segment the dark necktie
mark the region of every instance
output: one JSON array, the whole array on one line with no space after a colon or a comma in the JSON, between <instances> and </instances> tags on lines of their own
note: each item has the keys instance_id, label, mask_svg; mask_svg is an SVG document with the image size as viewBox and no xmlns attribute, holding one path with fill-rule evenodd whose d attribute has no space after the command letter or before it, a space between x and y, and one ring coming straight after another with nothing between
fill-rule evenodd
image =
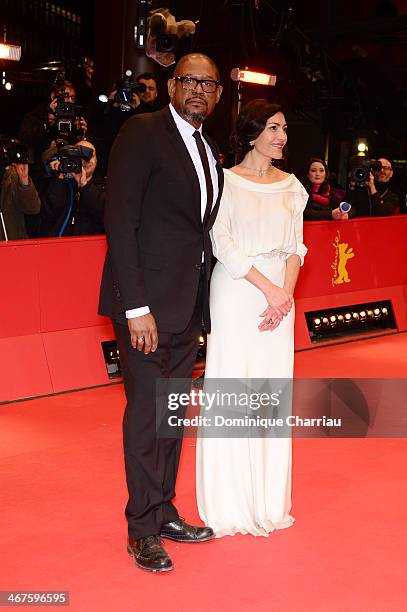
<instances>
[{"instance_id":1,"label":"dark necktie","mask_svg":"<svg viewBox=\"0 0 407 612\"><path fill-rule=\"evenodd\" d=\"M213 186L211 178L209 163L207 155L205 146L200 133L197 129L193 134L194 139L195 138L199 154L203 168L205 177L207 199L203 222L204 225L209 217L212 207L214 191L213 190Z\"/></svg>"}]
</instances>

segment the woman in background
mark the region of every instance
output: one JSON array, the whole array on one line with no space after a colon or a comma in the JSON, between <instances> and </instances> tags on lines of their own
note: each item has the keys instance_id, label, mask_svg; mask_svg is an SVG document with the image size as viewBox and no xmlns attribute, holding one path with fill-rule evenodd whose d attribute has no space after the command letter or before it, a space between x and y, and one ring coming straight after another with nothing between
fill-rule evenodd
<instances>
[{"instance_id":1,"label":"woman in background","mask_svg":"<svg viewBox=\"0 0 407 612\"><path fill-rule=\"evenodd\" d=\"M304 185L309 195L308 201L304 213L304 220L347 220L349 217L348 213L341 212L338 199L335 195L329 181L329 170L327 165L322 159L313 157L309 161L307 165L306 174Z\"/></svg>"}]
</instances>

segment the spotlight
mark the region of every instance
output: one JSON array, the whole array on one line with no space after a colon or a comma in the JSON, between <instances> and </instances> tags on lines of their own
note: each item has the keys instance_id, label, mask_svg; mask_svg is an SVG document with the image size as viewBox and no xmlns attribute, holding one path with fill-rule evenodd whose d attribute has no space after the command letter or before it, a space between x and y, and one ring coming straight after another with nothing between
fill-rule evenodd
<instances>
[{"instance_id":1,"label":"spotlight","mask_svg":"<svg viewBox=\"0 0 407 612\"><path fill-rule=\"evenodd\" d=\"M329 319L327 317L323 317L322 319L322 323L325 325L327 325L329 323Z\"/></svg>"},{"instance_id":2,"label":"spotlight","mask_svg":"<svg viewBox=\"0 0 407 612\"><path fill-rule=\"evenodd\" d=\"M313 322L314 326L315 327L319 327L321 324L321 319L319 318L315 318Z\"/></svg>"},{"instance_id":3,"label":"spotlight","mask_svg":"<svg viewBox=\"0 0 407 612\"><path fill-rule=\"evenodd\" d=\"M107 103L108 101L108 96L104 94L100 94L98 97L99 101L103 103Z\"/></svg>"},{"instance_id":4,"label":"spotlight","mask_svg":"<svg viewBox=\"0 0 407 612\"><path fill-rule=\"evenodd\" d=\"M21 57L21 46L16 45L12 45L5 43L0 43L0 59L4 60L19 61Z\"/></svg>"},{"instance_id":5,"label":"spotlight","mask_svg":"<svg viewBox=\"0 0 407 612\"><path fill-rule=\"evenodd\" d=\"M359 314L355 312L351 314L353 315L352 316L354 320L358 320L359 318Z\"/></svg>"},{"instance_id":6,"label":"spotlight","mask_svg":"<svg viewBox=\"0 0 407 612\"><path fill-rule=\"evenodd\" d=\"M346 313L345 315L345 319L348 323L351 319L351 315L350 313Z\"/></svg>"},{"instance_id":7,"label":"spotlight","mask_svg":"<svg viewBox=\"0 0 407 612\"><path fill-rule=\"evenodd\" d=\"M331 315L329 318L330 321L332 325L336 323L337 319L335 315Z\"/></svg>"},{"instance_id":8,"label":"spotlight","mask_svg":"<svg viewBox=\"0 0 407 612\"><path fill-rule=\"evenodd\" d=\"M375 317L376 318L380 316L381 312L379 308L375 308L373 312Z\"/></svg>"},{"instance_id":9,"label":"spotlight","mask_svg":"<svg viewBox=\"0 0 407 612\"><path fill-rule=\"evenodd\" d=\"M270 86L274 86L276 83L277 76L275 75L257 72L245 69L233 68L230 74L232 80L247 83L258 84Z\"/></svg>"},{"instance_id":10,"label":"spotlight","mask_svg":"<svg viewBox=\"0 0 407 612\"><path fill-rule=\"evenodd\" d=\"M388 312L388 309L385 307L383 307L382 310L382 314L385 316L387 316Z\"/></svg>"},{"instance_id":11,"label":"spotlight","mask_svg":"<svg viewBox=\"0 0 407 612\"><path fill-rule=\"evenodd\" d=\"M364 319L366 317L366 313L363 309L359 314L362 319Z\"/></svg>"},{"instance_id":12,"label":"spotlight","mask_svg":"<svg viewBox=\"0 0 407 612\"><path fill-rule=\"evenodd\" d=\"M357 150L362 153L367 151L367 146L365 142L359 142L357 146Z\"/></svg>"},{"instance_id":13,"label":"spotlight","mask_svg":"<svg viewBox=\"0 0 407 612\"><path fill-rule=\"evenodd\" d=\"M373 317L374 315L372 310L367 310L367 316L369 317Z\"/></svg>"},{"instance_id":14,"label":"spotlight","mask_svg":"<svg viewBox=\"0 0 407 612\"><path fill-rule=\"evenodd\" d=\"M13 87L13 84L11 82L7 82L4 84L4 88L8 91L11 91Z\"/></svg>"},{"instance_id":15,"label":"spotlight","mask_svg":"<svg viewBox=\"0 0 407 612\"><path fill-rule=\"evenodd\" d=\"M343 323L344 319L344 317L341 313L339 316L338 314L337 320L338 318L338 322Z\"/></svg>"}]
</instances>

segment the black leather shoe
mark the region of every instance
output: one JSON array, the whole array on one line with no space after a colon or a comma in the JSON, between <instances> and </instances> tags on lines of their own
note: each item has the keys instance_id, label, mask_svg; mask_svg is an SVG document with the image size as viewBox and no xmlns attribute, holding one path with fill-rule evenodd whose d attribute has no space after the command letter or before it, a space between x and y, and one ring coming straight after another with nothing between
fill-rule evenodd
<instances>
[{"instance_id":1,"label":"black leather shoe","mask_svg":"<svg viewBox=\"0 0 407 612\"><path fill-rule=\"evenodd\" d=\"M216 536L210 527L193 526L188 524L180 517L178 520L164 524L161 529L160 537L172 540L177 542L194 543L207 541L212 539Z\"/></svg>"},{"instance_id":2,"label":"black leather shoe","mask_svg":"<svg viewBox=\"0 0 407 612\"><path fill-rule=\"evenodd\" d=\"M136 565L142 569L154 572L162 572L171 571L174 567L172 562L162 544L159 536L147 536L147 537L136 539L129 538L127 548L128 552L133 558Z\"/></svg>"}]
</instances>

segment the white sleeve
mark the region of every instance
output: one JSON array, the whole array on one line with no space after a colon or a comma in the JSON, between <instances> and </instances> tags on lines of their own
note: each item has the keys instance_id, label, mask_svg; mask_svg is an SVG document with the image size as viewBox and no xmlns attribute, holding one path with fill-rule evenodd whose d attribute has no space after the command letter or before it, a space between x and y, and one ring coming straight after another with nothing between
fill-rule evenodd
<instances>
[{"instance_id":1,"label":"white sleeve","mask_svg":"<svg viewBox=\"0 0 407 612\"><path fill-rule=\"evenodd\" d=\"M126 310L125 313L127 319L143 316L150 313L150 310L148 306L143 306L145 307L141 307L129 310Z\"/></svg>"},{"instance_id":2,"label":"white sleeve","mask_svg":"<svg viewBox=\"0 0 407 612\"><path fill-rule=\"evenodd\" d=\"M213 248L214 255L225 267L233 279L239 279L244 277L252 267L252 263L250 259L235 242L232 234L231 211L231 198L230 193L225 185L220 204L219 210L213 227L210 232Z\"/></svg>"},{"instance_id":3,"label":"white sleeve","mask_svg":"<svg viewBox=\"0 0 407 612\"><path fill-rule=\"evenodd\" d=\"M296 249L295 254L300 257L300 265L302 266L304 262L304 258L308 250L303 241L303 212L305 207L308 200L309 195L303 187L300 192L295 194L295 204L294 221L296 241Z\"/></svg>"}]
</instances>

